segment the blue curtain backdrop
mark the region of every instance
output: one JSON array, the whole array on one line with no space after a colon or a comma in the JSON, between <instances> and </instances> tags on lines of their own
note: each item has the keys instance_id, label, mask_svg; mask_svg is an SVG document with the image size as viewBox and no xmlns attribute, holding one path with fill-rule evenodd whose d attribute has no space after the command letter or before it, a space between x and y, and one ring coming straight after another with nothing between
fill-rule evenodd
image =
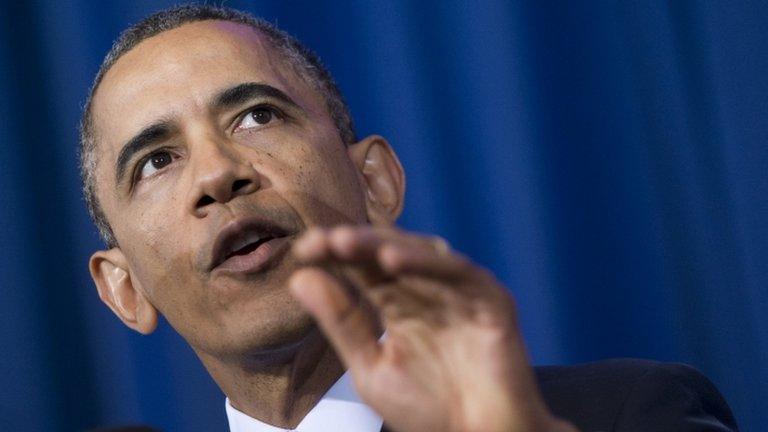
<instances>
[{"instance_id":1,"label":"blue curtain backdrop","mask_svg":"<svg viewBox=\"0 0 768 432\"><path fill-rule=\"evenodd\" d=\"M444 235L457 248L493 270L518 298L524 331L535 363L568 363L623 356L687 362L703 370L727 396L744 430L765 430L768 379L768 3L735 1L497 2L331 1L291 2L277 1L225 2L256 13L298 36L322 56L347 96L361 134L379 133L389 138L403 160L409 183L403 227ZM76 167L76 126L84 96L102 57L119 31L147 14L176 2L121 0L107 2L38 0L6 2L0 11L0 264L0 430L80 430L97 425L144 422L172 431L225 430L223 397L187 346L166 324L148 338L130 332L99 302L85 266L90 253L101 246L82 203Z\"/></svg>"}]
</instances>

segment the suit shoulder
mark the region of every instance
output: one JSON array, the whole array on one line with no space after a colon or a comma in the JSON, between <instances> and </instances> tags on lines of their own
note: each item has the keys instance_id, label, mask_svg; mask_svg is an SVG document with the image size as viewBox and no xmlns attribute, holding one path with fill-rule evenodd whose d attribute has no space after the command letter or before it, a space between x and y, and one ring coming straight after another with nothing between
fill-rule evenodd
<instances>
[{"instance_id":1,"label":"suit shoulder","mask_svg":"<svg viewBox=\"0 0 768 432\"><path fill-rule=\"evenodd\" d=\"M572 421L582 430L644 430L642 425L654 426L647 430L701 430L696 428L688 429L685 422L713 421L702 427L710 427L702 430L725 431L737 430L728 405L712 383L694 368L683 364L634 359L613 359L570 366L548 366L535 368L540 387L545 400L554 414Z\"/></svg>"},{"instance_id":2,"label":"suit shoulder","mask_svg":"<svg viewBox=\"0 0 768 432\"><path fill-rule=\"evenodd\" d=\"M617 425L625 425L633 430L649 430L648 428L661 431L696 431L729 432L738 430L735 419L725 399L713 383L696 369L685 364L672 363L660 365L648 370L635 386L625 402L621 415L617 420Z\"/></svg>"},{"instance_id":3,"label":"suit shoulder","mask_svg":"<svg viewBox=\"0 0 768 432\"><path fill-rule=\"evenodd\" d=\"M668 364L650 360L623 358L621 359L611 359L566 366L538 366L534 368L538 379L540 383L553 382L559 383L568 382L618 381L624 383L628 380L636 379L651 370Z\"/></svg>"},{"instance_id":4,"label":"suit shoulder","mask_svg":"<svg viewBox=\"0 0 768 432\"><path fill-rule=\"evenodd\" d=\"M542 395L553 414L572 422L581 430L612 430L615 419L619 416L624 402L639 379L651 369L657 366L658 362L632 359L614 359L566 366L542 366L534 368Z\"/></svg>"}]
</instances>

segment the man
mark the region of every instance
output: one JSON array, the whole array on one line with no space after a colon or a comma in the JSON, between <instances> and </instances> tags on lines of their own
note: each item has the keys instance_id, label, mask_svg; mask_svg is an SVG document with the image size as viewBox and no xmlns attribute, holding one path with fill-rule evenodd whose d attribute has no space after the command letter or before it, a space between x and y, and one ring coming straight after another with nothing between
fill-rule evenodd
<instances>
[{"instance_id":1,"label":"man","mask_svg":"<svg viewBox=\"0 0 768 432\"><path fill-rule=\"evenodd\" d=\"M88 206L109 248L93 254L89 266L100 297L126 325L144 334L152 333L161 313L191 346L227 397L226 407L232 431L379 431L384 423L393 431L564 431L736 430L724 400L709 382L688 367L637 361L615 361L568 368L532 368L529 364L508 291L486 271L450 249L442 239L403 232L393 226L402 209L405 184L403 170L391 146L380 135L356 139L348 111L333 81L311 52L273 26L236 11L206 6L184 6L157 13L123 33L103 62L84 112L82 131L82 173Z\"/></svg>"}]
</instances>

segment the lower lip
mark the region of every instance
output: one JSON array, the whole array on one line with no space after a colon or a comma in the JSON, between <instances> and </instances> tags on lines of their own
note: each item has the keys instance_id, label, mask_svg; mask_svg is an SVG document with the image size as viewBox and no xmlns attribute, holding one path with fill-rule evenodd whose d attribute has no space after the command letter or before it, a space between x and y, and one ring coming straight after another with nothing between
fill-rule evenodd
<instances>
[{"instance_id":1,"label":"lower lip","mask_svg":"<svg viewBox=\"0 0 768 432\"><path fill-rule=\"evenodd\" d=\"M214 271L220 272L251 274L259 272L264 270L282 255L288 249L289 243L289 237L280 237L264 242L251 252L245 255L236 255L229 258L216 267Z\"/></svg>"}]
</instances>

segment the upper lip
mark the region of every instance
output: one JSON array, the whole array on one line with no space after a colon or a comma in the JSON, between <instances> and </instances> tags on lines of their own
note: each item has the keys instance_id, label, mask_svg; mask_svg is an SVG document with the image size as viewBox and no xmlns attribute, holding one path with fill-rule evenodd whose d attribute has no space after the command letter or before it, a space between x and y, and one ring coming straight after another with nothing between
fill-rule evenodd
<instances>
[{"instance_id":1,"label":"upper lip","mask_svg":"<svg viewBox=\"0 0 768 432\"><path fill-rule=\"evenodd\" d=\"M289 234L288 230L273 222L263 218L257 217L248 217L229 221L221 230L215 240L213 245L209 269L212 270L225 261L231 253L253 242L257 238L262 239L266 237L283 237Z\"/></svg>"}]
</instances>

